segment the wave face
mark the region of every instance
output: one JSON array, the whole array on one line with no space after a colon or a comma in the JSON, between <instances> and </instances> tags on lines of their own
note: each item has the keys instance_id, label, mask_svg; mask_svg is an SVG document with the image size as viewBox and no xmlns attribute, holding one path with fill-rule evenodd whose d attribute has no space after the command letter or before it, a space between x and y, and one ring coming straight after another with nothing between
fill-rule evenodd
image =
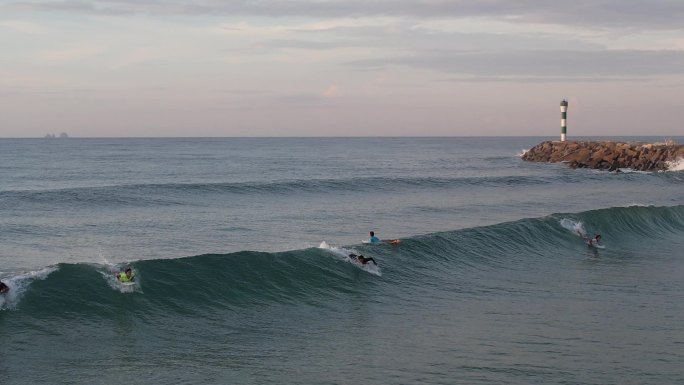
<instances>
[{"instance_id":1,"label":"wave face","mask_svg":"<svg viewBox=\"0 0 684 385\"><path fill-rule=\"evenodd\" d=\"M644 244L650 244L646 250L658 250L661 244L666 248L681 244L684 233L684 206L666 207L633 207L597 210L576 214L558 214L536 219L527 219L495 225L413 237L402 241L400 245L377 247L367 245L352 247L323 247L276 253L242 252L227 254L206 254L186 258L137 261L129 265L138 273L138 284L130 296L136 311L164 313L177 311L190 312L207 308L229 308L274 303L284 304L311 301L326 302L341 294L355 290L349 274L368 275L365 280L375 280L392 296L393 284L404 282L419 286L434 286L436 282L450 283L453 277L542 263L558 258L571 258L583 245L576 232L601 233L610 253L628 250L636 253L644 251ZM106 317L113 315L106 311L116 305L126 291L112 282L113 273L123 266L62 263L35 273L20 275L15 279L23 297L19 304L13 297L13 308L21 313L56 316L66 311ZM364 272L345 258L347 253L370 254L380 261L390 277Z\"/></svg>"},{"instance_id":2,"label":"wave face","mask_svg":"<svg viewBox=\"0 0 684 385\"><path fill-rule=\"evenodd\" d=\"M403 382L446 383L457 377L468 383L529 383L540 378L562 378L569 383L611 383L623 377L624 365L631 366L634 383L676 383L682 379L679 364L684 358L675 336L682 334L680 298L684 290L680 273L684 272L684 206L663 207L635 206L547 216L402 239L399 245L328 246L325 242L318 247L277 253L249 252L201 255L175 259L140 260L126 265L63 263L31 273L4 277L13 291L0 315L0 333L6 352L3 369L9 384L73 382L76 374L78 383L113 383L120 379L122 368L142 383L249 383L278 382L285 373L300 383L341 382L386 383L388 368L408 367L412 370L396 372ZM123 287L115 282L113 273L129 265L136 271L137 286ZM576 232L602 233L605 249L588 248ZM349 252L374 257L380 268L369 270L350 261ZM26 360L44 362L51 371L25 371ZM612 358L611 351L623 352L619 363Z\"/></svg>"}]
</instances>

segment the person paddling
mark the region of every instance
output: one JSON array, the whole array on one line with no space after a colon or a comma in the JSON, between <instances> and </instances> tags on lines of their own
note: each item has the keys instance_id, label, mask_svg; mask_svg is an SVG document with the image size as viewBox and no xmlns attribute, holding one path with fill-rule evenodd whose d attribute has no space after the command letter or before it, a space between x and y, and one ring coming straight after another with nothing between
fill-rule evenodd
<instances>
[{"instance_id":1,"label":"person paddling","mask_svg":"<svg viewBox=\"0 0 684 385\"><path fill-rule=\"evenodd\" d=\"M598 246L600 245L600 241L602 237L599 233L596 233L594 238L590 239L588 238L586 234L581 231L578 230L577 233L585 242L588 246Z\"/></svg>"},{"instance_id":2,"label":"person paddling","mask_svg":"<svg viewBox=\"0 0 684 385\"><path fill-rule=\"evenodd\" d=\"M588 247L589 246L598 246L601 239L601 235L600 234L596 234L594 238L587 240Z\"/></svg>"},{"instance_id":3,"label":"person paddling","mask_svg":"<svg viewBox=\"0 0 684 385\"><path fill-rule=\"evenodd\" d=\"M401 242L399 239L390 240L388 241L384 241L379 238L375 235L374 231L370 231L369 233L370 239L369 237L368 243L373 244L387 243L395 245Z\"/></svg>"},{"instance_id":4,"label":"person paddling","mask_svg":"<svg viewBox=\"0 0 684 385\"><path fill-rule=\"evenodd\" d=\"M349 254L349 257L350 259L359 261L362 265L366 265L369 261L372 262L373 262L373 264L377 266L377 264L375 260L371 257L365 257L362 255L358 255L351 253L353 254Z\"/></svg>"},{"instance_id":5,"label":"person paddling","mask_svg":"<svg viewBox=\"0 0 684 385\"><path fill-rule=\"evenodd\" d=\"M370 237L368 242L372 244L375 244L383 242L377 237L375 235L374 231L370 231L369 234Z\"/></svg>"}]
</instances>

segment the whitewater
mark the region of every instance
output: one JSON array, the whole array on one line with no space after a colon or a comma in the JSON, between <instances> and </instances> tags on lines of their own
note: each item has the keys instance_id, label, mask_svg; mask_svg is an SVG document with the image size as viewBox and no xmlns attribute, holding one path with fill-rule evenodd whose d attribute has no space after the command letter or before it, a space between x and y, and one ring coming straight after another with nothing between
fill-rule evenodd
<instances>
[{"instance_id":1,"label":"whitewater","mask_svg":"<svg viewBox=\"0 0 684 385\"><path fill-rule=\"evenodd\" d=\"M684 381L680 363L684 360L684 304L684 177L679 170L661 173L612 173L520 161L520 151L549 138L384 138L196 139L0 139L0 278L11 290L0 298L0 383L5 384L114 384L129 376L132 383L214 384L227 383L345 384L349 383L500 384L672 384ZM136 286L124 287L113 276L127 266L136 272ZM401 238L401 244L364 244L371 230L384 239ZM602 248L588 247L579 234L602 234ZM373 257L379 265L361 265L348 257L350 253Z\"/></svg>"}]
</instances>

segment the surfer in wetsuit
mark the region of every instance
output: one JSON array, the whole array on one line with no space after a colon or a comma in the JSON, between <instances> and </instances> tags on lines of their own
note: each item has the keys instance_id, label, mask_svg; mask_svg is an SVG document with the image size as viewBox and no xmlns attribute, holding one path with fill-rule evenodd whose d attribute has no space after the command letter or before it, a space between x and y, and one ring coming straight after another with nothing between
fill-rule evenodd
<instances>
[{"instance_id":1,"label":"surfer in wetsuit","mask_svg":"<svg viewBox=\"0 0 684 385\"><path fill-rule=\"evenodd\" d=\"M7 286L4 282L0 281L0 293L7 293L9 290L9 286Z\"/></svg>"},{"instance_id":2,"label":"surfer in wetsuit","mask_svg":"<svg viewBox=\"0 0 684 385\"><path fill-rule=\"evenodd\" d=\"M133 282L135 277L133 273L131 268L126 268L124 272L120 273L116 273L116 277L118 281L122 283L129 282Z\"/></svg>"},{"instance_id":3,"label":"surfer in wetsuit","mask_svg":"<svg viewBox=\"0 0 684 385\"><path fill-rule=\"evenodd\" d=\"M372 262L373 262L373 264L377 266L377 264L375 260L371 257L365 257L361 255L357 255L352 253L353 254L349 254L349 258L354 259L358 261L363 265L366 265L369 261Z\"/></svg>"}]
</instances>

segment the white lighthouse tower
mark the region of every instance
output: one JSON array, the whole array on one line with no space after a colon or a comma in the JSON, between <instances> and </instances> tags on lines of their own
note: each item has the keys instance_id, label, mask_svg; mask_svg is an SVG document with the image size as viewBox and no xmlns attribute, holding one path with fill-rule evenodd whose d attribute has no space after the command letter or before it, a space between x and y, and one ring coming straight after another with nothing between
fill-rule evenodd
<instances>
[{"instance_id":1,"label":"white lighthouse tower","mask_svg":"<svg viewBox=\"0 0 684 385\"><path fill-rule=\"evenodd\" d=\"M560 138L561 142L562 142L566 141L567 127L566 121L567 119L567 114L568 102L565 98L560 102L561 120L561 134Z\"/></svg>"}]
</instances>

